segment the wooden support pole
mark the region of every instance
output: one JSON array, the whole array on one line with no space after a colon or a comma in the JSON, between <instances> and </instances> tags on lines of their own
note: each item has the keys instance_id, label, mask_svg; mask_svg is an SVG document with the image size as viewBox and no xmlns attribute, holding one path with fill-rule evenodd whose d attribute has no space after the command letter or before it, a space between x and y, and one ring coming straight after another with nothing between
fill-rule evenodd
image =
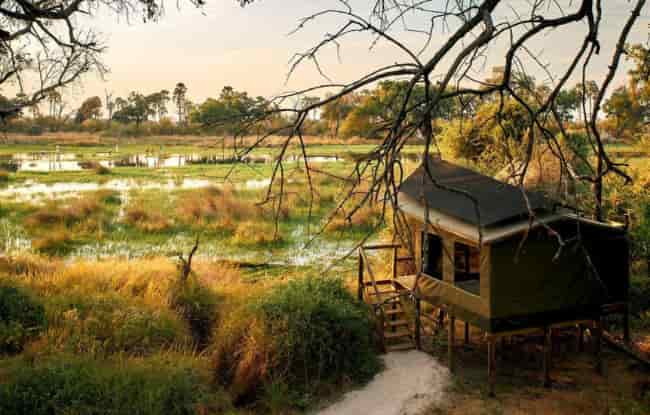
<instances>
[{"instance_id":1,"label":"wooden support pole","mask_svg":"<svg viewBox=\"0 0 650 415\"><path fill-rule=\"evenodd\" d=\"M363 302L364 282L363 274L364 268L363 257L361 253L361 251L359 251L358 264L358 300Z\"/></svg>"},{"instance_id":2,"label":"wooden support pole","mask_svg":"<svg viewBox=\"0 0 650 415\"><path fill-rule=\"evenodd\" d=\"M421 300L418 298L416 298L415 303L415 341L417 350L421 350Z\"/></svg>"},{"instance_id":3,"label":"wooden support pole","mask_svg":"<svg viewBox=\"0 0 650 415\"><path fill-rule=\"evenodd\" d=\"M489 337L488 340L488 397L495 397L496 371L496 341L493 337Z\"/></svg>"},{"instance_id":4,"label":"wooden support pole","mask_svg":"<svg viewBox=\"0 0 650 415\"><path fill-rule=\"evenodd\" d=\"M602 355L601 351L602 335L602 321L600 316L594 321L593 334L594 347L595 367L597 373L602 375L603 371Z\"/></svg>"},{"instance_id":5,"label":"wooden support pole","mask_svg":"<svg viewBox=\"0 0 650 415\"><path fill-rule=\"evenodd\" d=\"M454 373L454 358L453 354L455 339L455 317L453 313L449 313L448 339L448 364L450 372Z\"/></svg>"},{"instance_id":6,"label":"wooden support pole","mask_svg":"<svg viewBox=\"0 0 650 415\"><path fill-rule=\"evenodd\" d=\"M393 248L392 269L392 279L395 280L397 279L397 265L398 251L398 247L396 246L394 247Z\"/></svg>"},{"instance_id":7,"label":"wooden support pole","mask_svg":"<svg viewBox=\"0 0 650 415\"><path fill-rule=\"evenodd\" d=\"M543 387L547 388L551 386L551 381L550 374L552 355L552 330L545 326L544 331L543 359Z\"/></svg>"},{"instance_id":8,"label":"wooden support pole","mask_svg":"<svg viewBox=\"0 0 650 415\"><path fill-rule=\"evenodd\" d=\"M578 324L577 327L578 332L577 335L577 346L578 352L583 352L584 350L584 325L582 324Z\"/></svg>"},{"instance_id":9,"label":"wooden support pole","mask_svg":"<svg viewBox=\"0 0 650 415\"><path fill-rule=\"evenodd\" d=\"M438 325L441 329L443 327L444 323L445 313L443 309L439 307L438 312Z\"/></svg>"},{"instance_id":10,"label":"wooden support pole","mask_svg":"<svg viewBox=\"0 0 650 415\"><path fill-rule=\"evenodd\" d=\"M623 313L623 339L626 344L630 344L630 335L629 314L629 306L630 305L626 304L625 305Z\"/></svg>"},{"instance_id":11,"label":"wooden support pole","mask_svg":"<svg viewBox=\"0 0 650 415\"><path fill-rule=\"evenodd\" d=\"M469 344L469 336L470 332L469 328L469 324L470 323L466 322L464 324L464 344L467 345Z\"/></svg>"}]
</instances>

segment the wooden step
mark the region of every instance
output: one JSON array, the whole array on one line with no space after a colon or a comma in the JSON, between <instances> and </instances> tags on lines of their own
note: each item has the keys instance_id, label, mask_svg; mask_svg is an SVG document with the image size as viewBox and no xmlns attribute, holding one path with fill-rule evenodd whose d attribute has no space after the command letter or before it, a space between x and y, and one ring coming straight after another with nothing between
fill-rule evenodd
<instances>
[{"instance_id":1,"label":"wooden step","mask_svg":"<svg viewBox=\"0 0 650 415\"><path fill-rule=\"evenodd\" d=\"M386 325L390 327L407 326L408 326L408 322L406 320L400 319L398 320L389 320L385 322Z\"/></svg>"},{"instance_id":2,"label":"wooden step","mask_svg":"<svg viewBox=\"0 0 650 415\"><path fill-rule=\"evenodd\" d=\"M397 294L397 291L395 290L387 290L383 291L379 291L377 292L373 291L369 291L368 294L369 295L374 295L393 294Z\"/></svg>"},{"instance_id":3,"label":"wooden step","mask_svg":"<svg viewBox=\"0 0 650 415\"><path fill-rule=\"evenodd\" d=\"M374 282L378 283L376 284L379 285L391 285L393 282L393 280L378 280ZM366 281L362 284L365 285L367 287L372 287L372 281Z\"/></svg>"},{"instance_id":4,"label":"wooden step","mask_svg":"<svg viewBox=\"0 0 650 415\"><path fill-rule=\"evenodd\" d=\"M384 338L387 339L391 339L407 337L410 339L411 335L410 331L406 330L398 330L396 331L388 331L384 333Z\"/></svg>"},{"instance_id":5,"label":"wooden step","mask_svg":"<svg viewBox=\"0 0 650 415\"><path fill-rule=\"evenodd\" d=\"M388 345L386 346L386 350L387 352L396 351L401 351L414 349L416 347L410 342L406 343L400 343Z\"/></svg>"},{"instance_id":6,"label":"wooden step","mask_svg":"<svg viewBox=\"0 0 650 415\"><path fill-rule=\"evenodd\" d=\"M391 297L383 299L375 297L374 295L374 297L370 299L369 298L367 302L372 305L374 305L382 303L388 306L392 306L396 304L400 304L400 298L398 297Z\"/></svg>"},{"instance_id":7,"label":"wooden step","mask_svg":"<svg viewBox=\"0 0 650 415\"><path fill-rule=\"evenodd\" d=\"M390 309L390 308L388 309L384 309L384 314L387 315L393 315L402 314L405 312L400 308Z\"/></svg>"}]
</instances>

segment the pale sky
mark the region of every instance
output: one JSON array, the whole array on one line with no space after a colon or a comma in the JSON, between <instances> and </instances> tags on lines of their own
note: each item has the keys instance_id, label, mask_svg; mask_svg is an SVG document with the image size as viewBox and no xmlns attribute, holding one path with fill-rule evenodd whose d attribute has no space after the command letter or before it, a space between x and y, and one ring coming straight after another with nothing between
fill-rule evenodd
<instances>
[{"instance_id":1,"label":"pale sky","mask_svg":"<svg viewBox=\"0 0 650 415\"><path fill-rule=\"evenodd\" d=\"M68 100L77 105L84 97L98 95L103 98L105 90L113 91L116 96L125 96L132 90L149 93L164 89L172 90L177 81L182 81L189 87L188 95L193 102L201 102L209 96L216 96L225 84L253 95L270 96L285 90L305 87L324 81L312 66L306 66L296 72L289 83L285 84L289 60L295 52L306 49L322 38L325 33L334 31L344 20L329 19L312 25L302 32L288 36L288 32L295 27L300 18L325 8L336 7L340 3L332 0L259 0L243 9L236 0L208 0L202 11L180 0L180 11L176 7L176 1L167 2L165 16L158 22L144 24L138 18L130 22L105 12L95 18L94 25L105 37L109 49L103 59L110 70L104 82L95 75L85 76L82 84L66 94ZM402 53L382 42L370 52L370 38L364 34L342 42L341 63L332 48L325 54L321 63L333 81L348 81L382 65L405 60ZM585 26L581 24L546 36L532 44L532 52L551 64L550 69L556 74L564 68L583 37ZM601 32L603 51L591 67L590 78L601 80L612 54L616 38L631 6L627 0L607 0ZM645 9L630 38L633 43L646 42L650 11ZM491 50L486 62L487 68L502 62L505 45L498 45ZM438 30L425 58L449 35ZM359 14L366 16L370 1L352 0L351 5L358 6ZM399 32L395 35L405 39L413 46L421 44L420 37ZM626 66L623 66L617 78L618 85L624 81ZM526 0L510 0L514 7L527 5ZM538 79L545 78L541 70L532 70ZM563 0L559 3L576 5L578 1ZM504 19L508 13L504 9L500 14Z\"/></svg>"}]
</instances>

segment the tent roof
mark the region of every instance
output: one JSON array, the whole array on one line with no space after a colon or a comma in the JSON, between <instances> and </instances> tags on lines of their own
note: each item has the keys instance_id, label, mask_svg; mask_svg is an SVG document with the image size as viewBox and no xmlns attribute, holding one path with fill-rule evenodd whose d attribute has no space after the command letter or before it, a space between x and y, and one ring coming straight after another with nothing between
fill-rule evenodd
<instances>
[{"instance_id":1,"label":"tent roof","mask_svg":"<svg viewBox=\"0 0 650 415\"><path fill-rule=\"evenodd\" d=\"M401 184L400 191L414 201L421 201L422 190L429 208L473 225L489 226L505 221L528 216L528 209L521 189L506 183L501 182L466 168L438 159L429 158L428 163L430 172L435 181L431 181L426 173L424 163ZM546 210L550 205L549 201L540 193L534 192L526 192L531 208L537 212ZM478 206L473 202L472 197L477 201ZM476 211L477 206L480 220ZM424 189L422 187L424 177Z\"/></svg>"}]
</instances>

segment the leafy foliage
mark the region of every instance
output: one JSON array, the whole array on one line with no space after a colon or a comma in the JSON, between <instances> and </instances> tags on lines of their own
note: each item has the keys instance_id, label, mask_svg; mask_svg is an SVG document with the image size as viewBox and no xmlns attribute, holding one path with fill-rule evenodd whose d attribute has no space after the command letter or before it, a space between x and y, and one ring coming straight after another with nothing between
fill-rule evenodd
<instances>
[{"instance_id":1,"label":"leafy foliage","mask_svg":"<svg viewBox=\"0 0 650 415\"><path fill-rule=\"evenodd\" d=\"M281 390L283 384L292 395L292 406L308 405L313 396L319 388L347 381L358 382L365 381L378 370L379 364L374 348L372 324L366 306L356 301L345 287L341 280L322 277L313 277L293 281L277 287L241 312L232 314L231 319L221 323L225 331L223 337L215 339L215 369L220 380L229 386L231 393L239 400L259 397L262 391Z\"/></svg>"},{"instance_id":2,"label":"leafy foliage","mask_svg":"<svg viewBox=\"0 0 650 415\"><path fill-rule=\"evenodd\" d=\"M21 351L27 341L45 327L46 323L44 307L24 291L13 286L0 282L0 352L16 353Z\"/></svg>"},{"instance_id":3,"label":"leafy foliage","mask_svg":"<svg viewBox=\"0 0 650 415\"><path fill-rule=\"evenodd\" d=\"M145 414L186 415L195 414L200 404L207 400L207 389L198 372L191 367L174 362L155 361L148 364L140 364L133 362L127 365L113 365L82 359L67 358L63 360L53 360L30 367L22 367L11 374L11 381L0 384L0 413L8 415L29 414L35 415L58 414Z\"/></svg>"}]
</instances>

